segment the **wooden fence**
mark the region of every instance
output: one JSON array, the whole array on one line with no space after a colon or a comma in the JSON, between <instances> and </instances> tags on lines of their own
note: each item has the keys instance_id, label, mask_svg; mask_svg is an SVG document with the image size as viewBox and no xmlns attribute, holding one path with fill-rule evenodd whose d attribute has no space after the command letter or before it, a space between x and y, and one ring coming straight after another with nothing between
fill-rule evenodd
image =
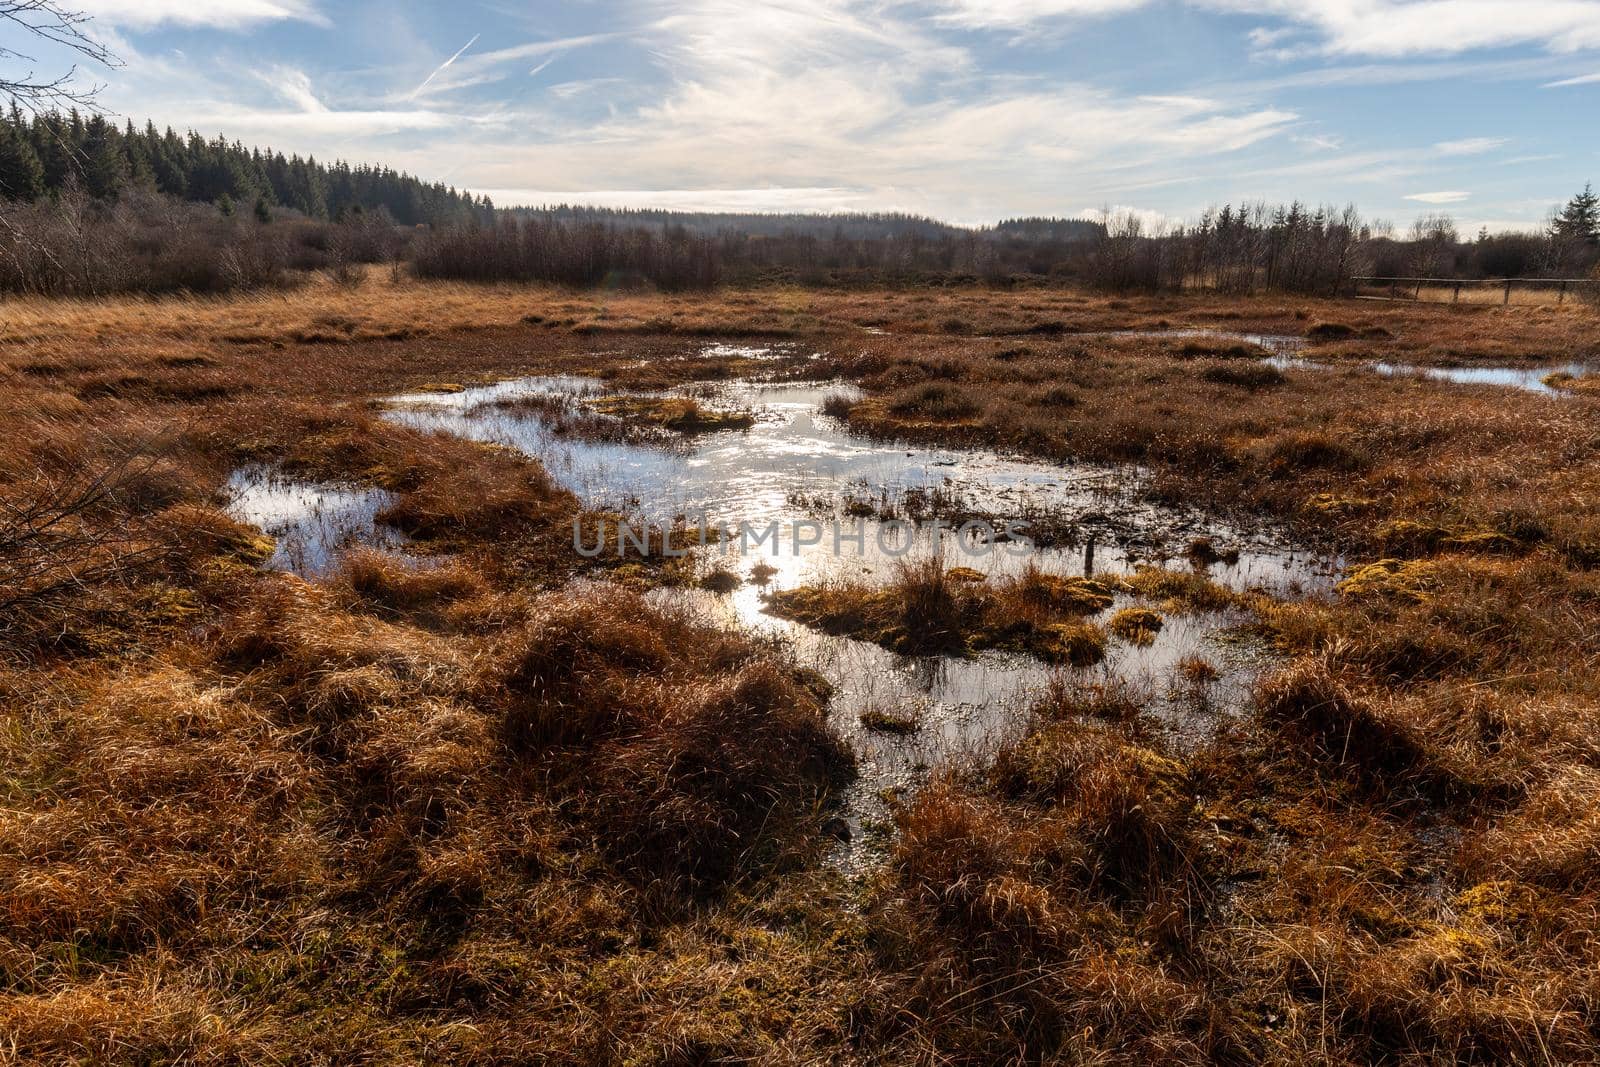
<instances>
[{"instance_id":1,"label":"wooden fence","mask_svg":"<svg viewBox=\"0 0 1600 1067\"><path fill-rule=\"evenodd\" d=\"M1498 299L1501 304L1511 304L1514 292L1531 292L1553 297L1557 304L1564 304L1570 296L1600 299L1600 279L1505 278L1470 279L1397 277L1357 277L1352 279L1350 295L1362 299L1423 300L1426 292L1429 298L1443 300L1447 295L1450 302L1459 303L1465 291L1469 301L1481 302L1484 295Z\"/></svg>"}]
</instances>

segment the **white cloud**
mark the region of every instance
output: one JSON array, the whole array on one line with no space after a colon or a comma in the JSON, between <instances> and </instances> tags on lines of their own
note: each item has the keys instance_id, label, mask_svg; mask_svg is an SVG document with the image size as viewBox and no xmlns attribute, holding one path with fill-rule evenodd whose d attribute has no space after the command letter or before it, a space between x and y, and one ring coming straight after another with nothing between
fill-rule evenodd
<instances>
[{"instance_id":1,"label":"white cloud","mask_svg":"<svg viewBox=\"0 0 1600 1067\"><path fill-rule=\"evenodd\" d=\"M314 93L309 76L302 71L291 68L279 67L260 75L260 79L264 82L278 95L289 102L298 106L303 113L322 113L329 110Z\"/></svg>"},{"instance_id":2,"label":"white cloud","mask_svg":"<svg viewBox=\"0 0 1600 1067\"><path fill-rule=\"evenodd\" d=\"M1480 136L1379 152L1346 151L1333 114L1308 122L1273 100L1300 84L1369 84L1380 78L1526 79L1532 63L1540 80L1584 69L1546 56L1360 63L1235 84L1161 80L1144 96L1105 89L1033 67L1021 72L968 32L981 8L991 27L1014 32L1020 20L1111 15L1157 0L983 4L961 0L624 0L621 18L597 33L530 41L484 24L484 37L443 63L427 41L404 42L403 62L378 51L329 68L281 66L220 51L184 59L169 73L131 65L117 80L146 86L144 98L114 100L125 111L291 150L378 161L487 191L500 203L574 202L763 210L903 209L978 223L1005 214L1058 214L1072 204L1140 202L1180 215L1199 211L1209 199L1320 197L1398 204L1401 189L1472 180L1468 173L1440 177L1446 159L1492 152L1508 142ZM1334 7L1365 13L1418 7L1414 1L1160 0L1265 16L1254 42L1331 49L1335 38L1317 20ZM1450 190L1413 195L1422 204L1458 204L1470 194ZM1452 10L1467 0L1426 0ZM530 78L553 61L558 75ZM1189 191L1146 192L1192 182ZM1499 166L1500 153L1471 164Z\"/></svg>"},{"instance_id":3,"label":"white cloud","mask_svg":"<svg viewBox=\"0 0 1600 1067\"><path fill-rule=\"evenodd\" d=\"M66 6L107 24L137 30L147 30L163 24L235 30L265 22L292 20L330 25L309 0L72 0Z\"/></svg>"},{"instance_id":4,"label":"white cloud","mask_svg":"<svg viewBox=\"0 0 1600 1067\"><path fill-rule=\"evenodd\" d=\"M1600 83L1600 72L1551 82L1544 84L1541 88L1557 88Z\"/></svg>"},{"instance_id":5,"label":"white cloud","mask_svg":"<svg viewBox=\"0 0 1600 1067\"><path fill-rule=\"evenodd\" d=\"M971 28L995 28L1014 29L1047 19L1067 17L1100 17L1128 12L1144 6L1149 0L940 0L934 5L941 12L935 16L936 22Z\"/></svg>"},{"instance_id":6,"label":"white cloud","mask_svg":"<svg viewBox=\"0 0 1600 1067\"><path fill-rule=\"evenodd\" d=\"M1063 204L1125 197L1129 189L1191 180L1185 167L1260 143L1290 129L1298 116L1271 106L1243 107L1180 92L1140 98L1041 77L1023 79L984 72L977 56L905 15L905 9L849 0L744 0L641 0L647 24L620 30L629 42L646 43L660 86L644 103L631 78L622 93L594 92L613 112L597 122L585 92L606 86L593 80L540 92L521 128L538 127L533 136L434 149L466 160L458 179L505 202L575 199L685 206L733 205L804 210L893 207L971 221L991 220L998 211L1060 213ZM539 174L539 188L529 191L528 175Z\"/></svg>"},{"instance_id":7,"label":"white cloud","mask_svg":"<svg viewBox=\"0 0 1600 1067\"><path fill-rule=\"evenodd\" d=\"M458 128L472 121L464 116L425 110L400 111L388 110L331 110L295 112L234 108L197 114L188 122L198 128L225 131L228 137L258 135L274 137L290 135L356 137L361 136L378 136L410 131Z\"/></svg>"},{"instance_id":8,"label":"white cloud","mask_svg":"<svg viewBox=\"0 0 1600 1067\"><path fill-rule=\"evenodd\" d=\"M1253 47L1260 49L1271 48L1294 36L1297 31L1293 28L1280 27L1276 28L1258 27L1251 30L1248 35L1248 40Z\"/></svg>"},{"instance_id":9,"label":"white cloud","mask_svg":"<svg viewBox=\"0 0 1600 1067\"><path fill-rule=\"evenodd\" d=\"M1311 150L1322 151L1337 151L1343 147L1343 140L1333 135L1293 135L1290 141Z\"/></svg>"},{"instance_id":10,"label":"white cloud","mask_svg":"<svg viewBox=\"0 0 1600 1067\"><path fill-rule=\"evenodd\" d=\"M1219 8L1274 13L1309 25L1323 33L1329 52L1392 57L1434 53L1448 54L1483 48L1533 44L1558 52L1600 47L1600 3L1595 0L1201 0Z\"/></svg>"},{"instance_id":11,"label":"white cloud","mask_svg":"<svg viewBox=\"0 0 1600 1067\"><path fill-rule=\"evenodd\" d=\"M1451 156L1463 156L1483 154L1504 146L1509 143L1509 139L1501 138L1478 137L1440 142L1434 145L1435 150L1442 155Z\"/></svg>"},{"instance_id":12,"label":"white cloud","mask_svg":"<svg viewBox=\"0 0 1600 1067\"><path fill-rule=\"evenodd\" d=\"M1319 34L1324 51L1337 54L1394 57L1425 54L1452 54L1486 48L1534 44L1560 53L1600 47L1600 0L1182 0L1194 7L1244 15L1275 17ZM1015 29L1050 20L1120 14L1151 6L1155 0L933 0L937 20L962 26ZM1269 50L1289 34L1286 27L1256 27L1248 37L1257 50ZM1291 59L1303 53L1298 48L1264 53Z\"/></svg>"}]
</instances>

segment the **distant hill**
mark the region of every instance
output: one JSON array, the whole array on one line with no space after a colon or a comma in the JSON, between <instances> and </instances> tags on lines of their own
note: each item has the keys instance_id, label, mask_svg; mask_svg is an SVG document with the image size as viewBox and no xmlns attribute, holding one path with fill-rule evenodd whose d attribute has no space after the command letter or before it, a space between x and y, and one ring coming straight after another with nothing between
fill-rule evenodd
<instances>
[{"instance_id":1,"label":"distant hill","mask_svg":"<svg viewBox=\"0 0 1600 1067\"><path fill-rule=\"evenodd\" d=\"M1102 239L1107 236L1107 227L1101 222L1078 218L1040 217L1030 217L1001 221L992 231L999 237L1030 241L1067 242Z\"/></svg>"},{"instance_id":2,"label":"distant hill","mask_svg":"<svg viewBox=\"0 0 1600 1067\"><path fill-rule=\"evenodd\" d=\"M970 235L973 231L929 218L901 213L835 213L688 212L664 210L555 205L546 207L518 208L502 212L519 218L576 224L597 224L632 229L679 229L698 236L716 236L733 233L756 237L781 237L803 235L851 240L878 240L905 237L937 239Z\"/></svg>"},{"instance_id":3,"label":"distant hill","mask_svg":"<svg viewBox=\"0 0 1600 1067\"><path fill-rule=\"evenodd\" d=\"M903 213L795 213L699 212L558 205L547 207L513 209L502 213L525 219L577 224L591 223L624 228L665 229L676 228L697 236L741 235L768 238L803 236L854 241L904 239L938 240L973 236L1039 242L1068 242L1103 238L1107 232L1103 223L1082 219L1043 217L1006 220L993 227L963 227L922 216Z\"/></svg>"}]
</instances>

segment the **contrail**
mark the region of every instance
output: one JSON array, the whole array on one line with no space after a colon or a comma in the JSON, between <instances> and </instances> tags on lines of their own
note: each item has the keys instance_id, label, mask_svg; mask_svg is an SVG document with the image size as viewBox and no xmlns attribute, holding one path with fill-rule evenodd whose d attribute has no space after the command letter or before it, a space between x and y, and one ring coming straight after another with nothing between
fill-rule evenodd
<instances>
[{"instance_id":1,"label":"contrail","mask_svg":"<svg viewBox=\"0 0 1600 1067\"><path fill-rule=\"evenodd\" d=\"M449 67L478 40L481 34L475 35L471 40L432 72L406 99L410 100L415 99L440 73Z\"/></svg>"}]
</instances>

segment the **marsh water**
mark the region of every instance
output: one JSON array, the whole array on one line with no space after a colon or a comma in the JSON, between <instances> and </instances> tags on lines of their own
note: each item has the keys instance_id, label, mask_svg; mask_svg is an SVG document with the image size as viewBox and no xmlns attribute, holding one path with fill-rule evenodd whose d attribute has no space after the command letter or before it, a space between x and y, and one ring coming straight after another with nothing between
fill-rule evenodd
<instances>
[{"instance_id":1,"label":"marsh water","mask_svg":"<svg viewBox=\"0 0 1600 1067\"><path fill-rule=\"evenodd\" d=\"M1031 565L1062 575L1126 573L1139 564L1181 559L1185 545L1202 536L1228 551L1229 562L1210 565L1211 578L1228 586L1294 596L1328 587L1337 562L1300 550L1265 532L1238 527L1192 510L1151 505L1144 499L1144 473L1134 468L1058 466L977 450L913 447L858 438L821 410L827 397L850 392L839 383L769 384L740 381L694 391L704 405L754 411L755 425L659 445L587 440L563 434L540 406L517 403L522 397L589 396L604 387L592 378L546 377L504 382L455 394L395 396L386 416L409 426L509 446L534 457L588 505L663 524L702 513L711 526L778 534L755 545L750 537L713 540L696 555L702 573L725 572L739 581L730 591L670 587L651 593L657 603L781 644L799 664L820 671L836 689L830 710L837 730L855 745L860 773L847 806L851 854L862 859L877 845L887 792L910 786L931 768L987 752L1025 726L1027 710L1049 685L1055 670L1023 654L987 653L964 657L898 655L870 642L828 635L767 614L765 596L775 590L833 580L888 581L899 564L939 552L947 563L997 577ZM1238 707L1265 654L1236 633L1237 617L1214 615L1171 615L1152 645L1114 644L1105 663L1076 673L1080 682L1130 684L1155 699L1174 732L1203 735L1220 709ZM1176 665L1191 655L1205 658L1220 675L1197 690L1176 684ZM904 518L920 509L983 520L964 535ZM873 711L916 721L913 733L877 733L861 723ZM1008 523L1051 536L1051 547L984 536Z\"/></svg>"},{"instance_id":2,"label":"marsh water","mask_svg":"<svg viewBox=\"0 0 1600 1067\"><path fill-rule=\"evenodd\" d=\"M254 465L234 470L223 490L231 517L261 529L277 542L267 566L315 578L327 575L336 567L342 551L360 544L396 549L404 543L401 534L377 521L380 512L394 502L393 495L381 489L361 486L309 482L287 476L267 466Z\"/></svg>"},{"instance_id":3,"label":"marsh water","mask_svg":"<svg viewBox=\"0 0 1600 1067\"><path fill-rule=\"evenodd\" d=\"M1480 385L1520 390L1548 396L1565 396L1565 391L1551 386L1547 381L1553 374L1582 379L1600 372L1596 367L1585 363L1573 362L1532 367L1503 365L1495 366L1435 367L1391 361L1369 361L1345 364L1309 359L1302 354L1309 344L1305 338L1292 335L1244 333L1198 329L1183 329L1121 334L1176 338L1203 338L1253 345L1271 353L1265 361L1281 370L1304 369L1320 371L1360 368L1388 377L1414 377L1460 385Z\"/></svg>"},{"instance_id":4,"label":"marsh water","mask_svg":"<svg viewBox=\"0 0 1600 1067\"><path fill-rule=\"evenodd\" d=\"M881 845L889 795L922 779L933 767L967 764L1025 728L1029 708L1061 672L1025 655L995 652L961 656L900 656L872 643L825 634L766 613L767 593L830 580L886 582L901 563L930 555L994 578L1032 566L1065 576L1128 573L1143 563L1190 567L1184 548L1202 537L1224 554L1205 568L1210 578L1235 590L1257 589L1292 598L1328 590L1341 562L1300 548L1270 530L1240 526L1192 509L1152 504L1139 468L1049 464L983 450L934 448L863 439L822 411L829 397L851 398L852 388L841 383L732 382L689 389L702 406L753 412L750 428L648 440L577 433L551 412L610 391L596 378L553 376L519 379L453 392L389 397L385 417L411 427L505 446L533 457L589 507L616 513L642 525L705 521L735 533L696 552L695 567L726 579L722 592L689 585L652 591L658 605L768 640L833 683L833 725L855 748L860 772L847 803L849 862L865 862ZM1151 645L1114 642L1103 664L1068 672L1077 683L1133 686L1179 740L1203 738L1220 717L1238 709L1270 655L1242 634L1240 617L1227 613L1172 613ZM400 546L376 519L389 495L360 487L306 485L254 469L238 472L230 483L234 514L280 538L273 565L310 574L325 574L353 541ZM1541 370L1404 368L1379 364L1374 370L1548 391ZM1279 365L1304 366L1300 338L1193 332L1261 345ZM1181 682L1177 666L1189 657L1202 657L1218 671L1214 682ZM910 732L881 733L862 725L876 711L916 723ZM1027 538L998 542L981 532L1011 523ZM976 519L987 525L953 533L944 526ZM754 544L738 530L775 533Z\"/></svg>"}]
</instances>

